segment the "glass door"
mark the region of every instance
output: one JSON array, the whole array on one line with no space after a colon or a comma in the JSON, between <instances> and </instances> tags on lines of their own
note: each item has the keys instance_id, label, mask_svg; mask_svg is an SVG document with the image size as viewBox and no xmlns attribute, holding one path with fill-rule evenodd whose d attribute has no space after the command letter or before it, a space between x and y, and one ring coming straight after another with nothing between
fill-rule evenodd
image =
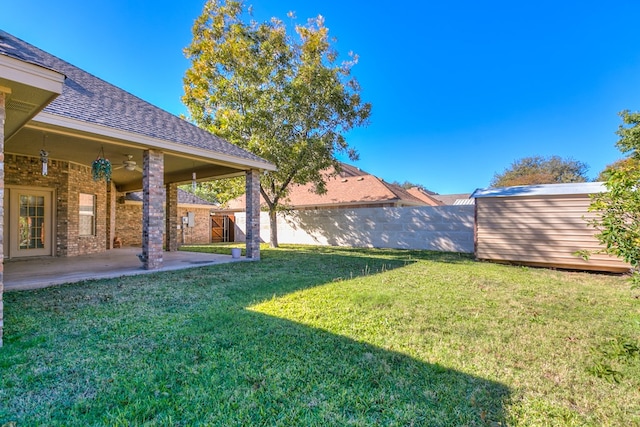
<instances>
[{"instance_id":1,"label":"glass door","mask_svg":"<svg viewBox=\"0 0 640 427\"><path fill-rule=\"evenodd\" d=\"M11 189L11 204L10 210L11 234L10 257L39 256L52 254L51 229L52 222L51 217L51 192L34 190Z\"/></svg>"}]
</instances>

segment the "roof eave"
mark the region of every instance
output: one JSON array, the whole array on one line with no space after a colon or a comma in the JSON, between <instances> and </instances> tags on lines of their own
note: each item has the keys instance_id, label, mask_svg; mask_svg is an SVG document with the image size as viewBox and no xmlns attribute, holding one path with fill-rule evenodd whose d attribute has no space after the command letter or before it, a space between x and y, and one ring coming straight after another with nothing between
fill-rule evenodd
<instances>
[{"instance_id":1,"label":"roof eave","mask_svg":"<svg viewBox=\"0 0 640 427\"><path fill-rule=\"evenodd\" d=\"M0 53L0 74L2 78L54 93L58 94L62 93L63 84L66 78L64 74L37 64L19 59Z\"/></svg>"},{"instance_id":2,"label":"roof eave","mask_svg":"<svg viewBox=\"0 0 640 427\"><path fill-rule=\"evenodd\" d=\"M94 135L107 139L113 139L174 153L212 160L244 169L256 169L270 171L276 171L276 166L266 161L253 160L205 149L190 146L126 131L62 116L43 111L36 115L28 126L37 127L37 123L63 128Z\"/></svg>"}]
</instances>

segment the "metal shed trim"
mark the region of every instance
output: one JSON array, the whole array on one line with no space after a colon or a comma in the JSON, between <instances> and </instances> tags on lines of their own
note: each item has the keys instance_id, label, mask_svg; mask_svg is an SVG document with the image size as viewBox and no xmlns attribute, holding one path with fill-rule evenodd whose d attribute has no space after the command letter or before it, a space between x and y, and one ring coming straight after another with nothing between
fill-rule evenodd
<instances>
[{"instance_id":1,"label":"metal shed trim","mask_svg":"<svg viewBox=\"0 0 640 427\"><path fill-rule=\"evenodd\" d=\"M478 189L469 197L474 198L503 197L517 197L538 196L557 195L590 194L602 193L608 191L603 182L584 182L581 183L545 184L521 186L494 188Z\"/></svg>"}]
</instances>

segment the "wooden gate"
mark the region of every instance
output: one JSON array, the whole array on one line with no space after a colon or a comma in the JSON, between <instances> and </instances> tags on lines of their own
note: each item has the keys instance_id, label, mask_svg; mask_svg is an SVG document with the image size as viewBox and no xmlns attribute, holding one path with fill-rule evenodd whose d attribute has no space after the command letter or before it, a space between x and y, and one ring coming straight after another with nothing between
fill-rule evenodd
<instances>
[{"instance_id":1,"label":"wooden gate","mask_svg":"<svg viewBox=\"0 0 640 427\"><path fill-rule=\"evenodd\" d=\"M235 217L231 215L215 215L211 217L211 240L213 243L226 242L234 242L234 223Z\"/></svg>"}]
</instances>

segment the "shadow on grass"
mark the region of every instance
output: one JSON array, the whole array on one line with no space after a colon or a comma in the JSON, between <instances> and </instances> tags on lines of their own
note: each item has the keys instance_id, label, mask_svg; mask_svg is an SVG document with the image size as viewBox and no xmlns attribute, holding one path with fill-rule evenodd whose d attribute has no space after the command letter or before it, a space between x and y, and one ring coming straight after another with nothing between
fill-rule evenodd
<instances>
[{"instance_id":1,"label":"shadow on grass","mask_svg":"<svg viewBox=\"0 0 640 427\"><path fill-rule=\"evenodd\" d=\"M464 253L421 250L397 249L360 248L285 244L276 249L270 249L266 244L262 244L262 259L283 256L296 256L296 254L316 254L343 255L347 256L355 254L361 255L367 258L378 258L383 257L393 260L412 261L419 260L450 263L474 262L474 254ZM242 248L244 257L244 243L216 243L218 244L200 245L184 245L180 250L187 251L213 253L226 255L230 255L233 247Z\"/></svg>"},{"instance_id":2,"label":"shadow on grass","mask_svg":"<svg viewBox=\"0 0 640 427\"><path fill-rule=\"evenodd\" d=\"M405 426L497 425L504 423L503 405L510 393L504 385L311 327L248 310L250 306L273 297L347 278L357 273L368 274L405 266L410 259L380 251L266 251L263 262L222 265L179 272L97 281L36 291L8 293L5 298L5 348L0 351L0 425L14 421L21 425L141 425L308 425Z\"/></svg>"}]
</instances>

